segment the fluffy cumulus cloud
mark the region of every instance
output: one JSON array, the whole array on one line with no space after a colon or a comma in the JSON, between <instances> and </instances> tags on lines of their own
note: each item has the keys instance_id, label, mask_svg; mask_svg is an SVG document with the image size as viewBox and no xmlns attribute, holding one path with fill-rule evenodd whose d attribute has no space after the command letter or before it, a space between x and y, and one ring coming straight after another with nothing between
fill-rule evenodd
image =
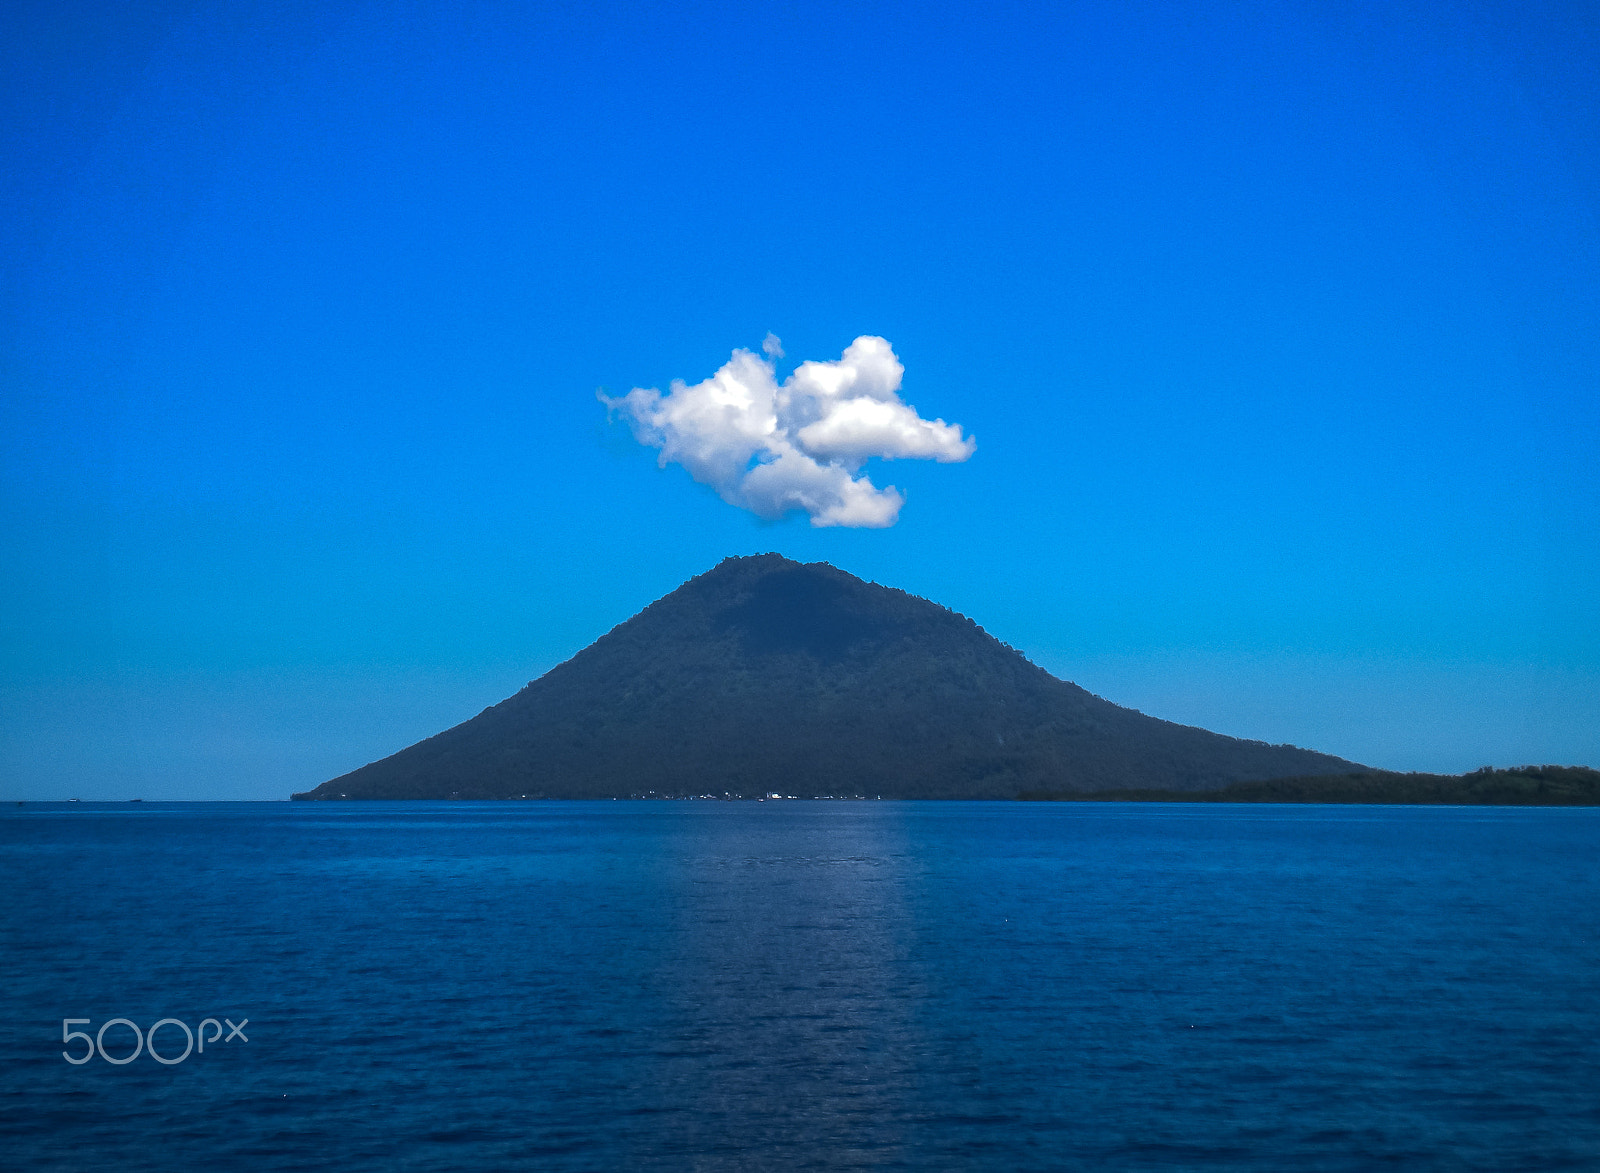
<instances>
[{"instance_id":1,"label":"fluffy cumulus cloud","mask_svg":"<svg viewBox=\"0 0 1600 1173\"><path fill-rule=\"evenodd\" d=\"M622 397L599 396L610 412L626 419L639 442L660 449L659 464L677 463L732 504L771 520L800 509L815 526L886 527L894 524L905 497L892 486L877 488L861 470L868 458L917 458L948 462L966 461L976 445L956 424L924 419L899 396L904 369L885 338L859 336L836 361L805 361L781 384L776 379L776 360L783 355L777 338L769 334L759 355L739 348L713 376L691 386L677 379L665 395L655 388L636 388Z\"/></svg>"}]
</instances>

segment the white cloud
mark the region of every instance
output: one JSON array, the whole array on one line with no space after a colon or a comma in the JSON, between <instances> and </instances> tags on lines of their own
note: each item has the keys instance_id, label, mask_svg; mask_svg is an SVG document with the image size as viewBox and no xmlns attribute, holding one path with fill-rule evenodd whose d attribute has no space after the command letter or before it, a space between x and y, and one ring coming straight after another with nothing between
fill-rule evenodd
<instances>
[{"instance_id":1,"label":"white cloud","mask_svg":"<svg viewBox=\"0 0 1600 1173\"><path fill-rule=\"evenodd\" d=\"M691 386L675 379L664 396L657 388L637 388L620 397L598 396L611 412L623 415L639 442L660 449L659 464L680 463L697 481L713 486L725 501L772 520L799 509L809 515L812 526L886 527L894 524L905 498L892 485L879 490L860 470L869 458L917 458L956 463L970 458L976 443L958 425L923 419L899 395L904 369L885 338L859 336L836 361L805 361L780 385L776 378L776 360L784 355L779 340L769 332L762 345L765 359L741 348L712 377Z\"/></svg>"}]
</instances>

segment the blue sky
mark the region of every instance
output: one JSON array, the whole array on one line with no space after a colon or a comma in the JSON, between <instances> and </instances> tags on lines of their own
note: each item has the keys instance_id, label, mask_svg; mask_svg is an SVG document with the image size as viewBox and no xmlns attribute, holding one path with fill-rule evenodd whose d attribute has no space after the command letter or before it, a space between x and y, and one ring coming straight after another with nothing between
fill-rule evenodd
<instances>
[{"instance_id":1,"label":"blue sky","mask_svg":"<svg viewBox=\"0 0 1600 1173\"><path fill-rule=\"evenodd\" d=\"M1600 14L1583 4L1082 3L994 5L78 4L8 4L0 29L0 788L4 798L283 798L475 714L725 555L774 550L910 590L960 610L1061 677L1158 716L1407 770L1600 760ZM863 472L906 498L892 528L825 528L753 517L637 442L594 396L702 380L771 331L783 340L778 378L873 334L904 363L903 399L977 439L967 462L871 461Z\"/></svg>"}]
</instances>

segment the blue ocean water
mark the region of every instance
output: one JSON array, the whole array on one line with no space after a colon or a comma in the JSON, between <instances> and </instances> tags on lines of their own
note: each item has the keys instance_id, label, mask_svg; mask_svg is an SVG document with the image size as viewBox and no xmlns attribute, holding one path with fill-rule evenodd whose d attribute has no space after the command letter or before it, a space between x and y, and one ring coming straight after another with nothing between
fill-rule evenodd
<instances>
[{"instance_id":1,"label":"blue ocean water","mask_svg":"<svg viewBox=\"0 0 1600 1173\"><path fill-rule=\"evenodd\" d=\"M0 973L0 1165L7 1169L494 1170L1028 1169L1411 1170L1600 1168L1600 810L1298 806L703 801L570 803L43 805L0 810ZM110 1019L241 1025L178 1063L65 1061L62 1019L93 1035ZM134 1052L133 1028L114 1024L102 1038L113 1059ZM156 1037L166 1058L183 1052L185 1031L168 1023Z\"/></svg>"}]
</instances>

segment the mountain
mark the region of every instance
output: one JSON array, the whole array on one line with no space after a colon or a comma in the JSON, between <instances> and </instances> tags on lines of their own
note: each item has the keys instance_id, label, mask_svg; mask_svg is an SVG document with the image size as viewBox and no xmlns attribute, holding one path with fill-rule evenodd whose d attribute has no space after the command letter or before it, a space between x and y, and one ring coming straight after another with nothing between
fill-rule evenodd
<instances>
[{"instance_id":1,"label":"mountain","mask_svg":"<svg viewBox=\"0 0 1600 1173\"><path fill-rule=\"evenodd\" d=\"M801 564L771 554L728 559L675 590L506 700L451 729L299 795L295 799L593 798L656 795L849 795L941 799L1014 798L1020 791L1201 790L1285 776L1343 773L1361 768L1342 759L1294 747L1235 739L1124 709L1049 674L957 613L901 591L862 581L825 563Z\"/></svg>"}]
</instances>

